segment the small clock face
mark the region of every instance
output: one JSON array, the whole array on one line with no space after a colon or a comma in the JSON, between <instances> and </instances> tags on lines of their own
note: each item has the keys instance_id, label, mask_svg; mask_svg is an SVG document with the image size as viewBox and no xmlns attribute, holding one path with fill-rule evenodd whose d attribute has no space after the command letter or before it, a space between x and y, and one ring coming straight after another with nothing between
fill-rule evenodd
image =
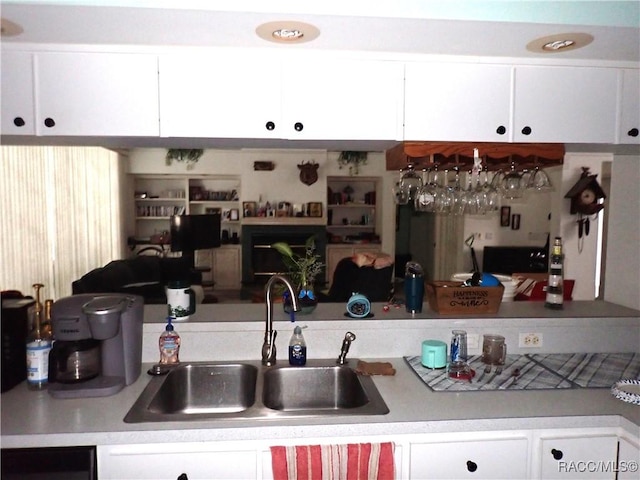
<instances>
[{"instance_id":1,"label":"small clock face","mask_svg":"<svg viewBox=\"0 0 640 480\"><path fill-rule=\"evenodd\" d=\"M590 189L584 189L580 194L580 195L579 199L581 204L585 205L589 205L595 202L596 200L596 195L594 191Z\"/></svg>"}]
</instances>

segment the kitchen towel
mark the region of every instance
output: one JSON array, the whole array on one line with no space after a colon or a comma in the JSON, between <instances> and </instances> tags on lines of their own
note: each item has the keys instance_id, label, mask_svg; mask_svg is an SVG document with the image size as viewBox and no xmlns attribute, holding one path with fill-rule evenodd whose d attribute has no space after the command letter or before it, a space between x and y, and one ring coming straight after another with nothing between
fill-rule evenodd
<instances>
[{"instance_id":1,"label":"kitchen towel","mask_svg":"<svg viewBox=\"0 0 640 480\"><path fill-rule=\"evenodd\" d=\"M335 445L283 446L271 446L272 466L274 480L393 480L395 476L393 450L394 445L390 442L378 443L349 444Z\"/></svg>"}]
</instances>

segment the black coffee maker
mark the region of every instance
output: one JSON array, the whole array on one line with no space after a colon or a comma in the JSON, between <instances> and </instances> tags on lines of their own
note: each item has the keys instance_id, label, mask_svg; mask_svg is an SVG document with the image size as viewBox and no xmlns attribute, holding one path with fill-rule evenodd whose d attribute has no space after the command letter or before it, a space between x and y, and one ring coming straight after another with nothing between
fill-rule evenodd
<instances>
[{"instance_id":1,"label":"black coffee maker","mask_svg":"<svg viewBox=\"0 0 640 480\"><path fill-rule=\"evenodd\" d=\"M97 397L113 395L136 380L140 376L142 352L143 297L134 295L107 294L82 294L63 298L55 302L52 307L52 328L55 341L49 357L49 394L58 398Z\"/></svg>"}]
</instances>

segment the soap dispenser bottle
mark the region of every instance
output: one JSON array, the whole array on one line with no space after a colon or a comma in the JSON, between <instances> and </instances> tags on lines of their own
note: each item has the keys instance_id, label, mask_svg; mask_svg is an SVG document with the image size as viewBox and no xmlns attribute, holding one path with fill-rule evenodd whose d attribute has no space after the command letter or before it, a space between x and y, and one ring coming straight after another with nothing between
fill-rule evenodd
<instances>
[{"instance_id":1,"label":"soap dispenser bottle","mask_svg":"<svg viewBox=\"0 0 640 480\"><path fill-rule=\"evenodd\" d=\"M302 334L302 330L300 326L296 326L295 328L289 344L289 361L290 365L297 366L302 366L306 364L307 351L306 350L306 344L304 338Z\"/></svg>"},{"instance_id":2,"label":"soap dispenser bottle","mask_svg":"<svg viewBox=\"0 0 640 480\"><path fill-rule=\"evenodd\" d=\"M165 330L161 335L159 339L160 360L159 364L175 364L179 363L179 352L181 340L179 334L174 329L172 322L172 317L167 317L167 324Z\"/></svg>"}]
</instances>

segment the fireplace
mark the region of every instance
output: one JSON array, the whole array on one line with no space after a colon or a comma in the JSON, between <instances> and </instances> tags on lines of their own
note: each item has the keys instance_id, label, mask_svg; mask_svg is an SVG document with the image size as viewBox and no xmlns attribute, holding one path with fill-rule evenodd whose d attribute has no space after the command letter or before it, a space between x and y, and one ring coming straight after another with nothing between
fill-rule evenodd
<instances>
[{"instance_id":1,"label":"fireplace","mask_svg":"<svg viewBox=\"0 0 640 480\"><path fill-rule=\"evenodd\" d=\"M287 270L282 261L281 255L270 246L276 242L286 242L298 253L303 254L305 242L310 236L315 235L316 247L316 252L321 258L322 263L326 263L325 255L326 245L326 227L315 225L243 225L242 230L242 281L244 285L259 284L264 284L272 274L283 273ZM320 274L316 281L324 284L324 274Z\"/></svg>"}]
</instances>

